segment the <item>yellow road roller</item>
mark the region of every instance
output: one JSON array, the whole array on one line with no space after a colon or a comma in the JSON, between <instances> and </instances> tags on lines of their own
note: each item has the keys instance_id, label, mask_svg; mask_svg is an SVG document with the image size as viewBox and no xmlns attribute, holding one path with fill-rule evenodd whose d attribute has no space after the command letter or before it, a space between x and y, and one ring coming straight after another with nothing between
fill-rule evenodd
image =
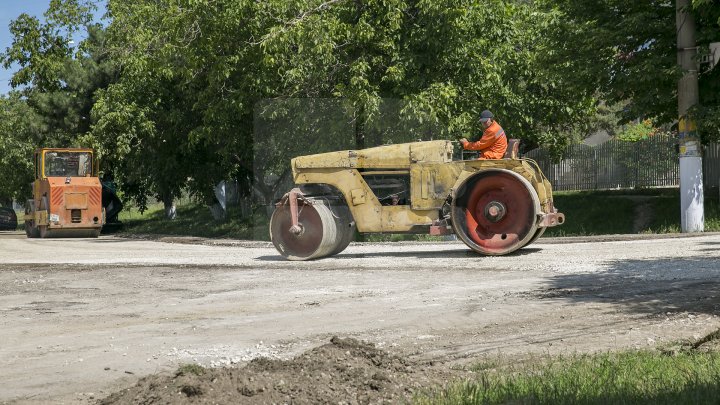
<instances>
[{"instance_id":1,"label":"yellow road roller","mask_svg":"<svg viewBox=\"0 0 720 405\"><path fill-rule=\"evenodd\" d=\"M343 251L354 237L356 230L361 233L456 235L472 250L483 255L505 255L530 244L543 234L546 228L563 224L566 217L554 207L551 185L534 160L517 158L517 142L512 139L504 160L454 159L454 144L447 139L382 146L358 150L347 150L296 157L291 162L294 187L277 202L270 221L270 234L272 242L282 256L290 260L310 260L334 255Z\"/></svg>"}]
</instances>

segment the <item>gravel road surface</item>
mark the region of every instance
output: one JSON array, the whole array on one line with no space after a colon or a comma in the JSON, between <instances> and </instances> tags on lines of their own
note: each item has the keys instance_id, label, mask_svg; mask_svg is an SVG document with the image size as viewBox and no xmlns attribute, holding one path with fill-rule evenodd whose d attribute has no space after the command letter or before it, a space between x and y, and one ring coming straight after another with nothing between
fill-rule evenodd
<instances>
[{"instance_id":1,"label":"gravel road surface","mask_svg":"<svg viewBox=\"0 0 720 405\"><path fill-rule=\"evenodd\" d=\"M173 238L146 240L116 238L29 240L19 233L0 233L0 381L0 403L88 403L133 384L143 375L170 372L185 363L220 366L243 364L259 356L281 359L291 358L329 341L332 336L352 337L400 355L449 365L476 360L486 356L585 352L662 346L684 339L697 339L720 327L720 234L642 238L544 239L507 257L484 257L473 254L461 242L353 244L337 257L310 262L285 262L268 243Z\"/></svg>"}]
</instances>

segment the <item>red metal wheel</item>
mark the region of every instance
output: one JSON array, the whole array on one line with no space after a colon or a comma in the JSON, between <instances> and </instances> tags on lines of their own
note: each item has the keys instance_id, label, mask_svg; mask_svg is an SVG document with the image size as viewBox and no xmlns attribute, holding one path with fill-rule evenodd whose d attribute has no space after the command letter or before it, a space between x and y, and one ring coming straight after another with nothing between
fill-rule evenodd
<instances>
[{"instance_id":1,"label":"red metal wheel","mask_svg":"<svg viewBox=\"0 0 720 405\"><path fill-rule=\"evenodd\" d=\"M536 193L527 180L512 172L505 170L493 170L480 173L468 179L459 189L458 194L453 202L452 218L455 231L462 240L475 251L489 255L503 255L519 249L529 243L537 233L537 215L539 211L539 203Z\"/></svg>"}]
</instances>

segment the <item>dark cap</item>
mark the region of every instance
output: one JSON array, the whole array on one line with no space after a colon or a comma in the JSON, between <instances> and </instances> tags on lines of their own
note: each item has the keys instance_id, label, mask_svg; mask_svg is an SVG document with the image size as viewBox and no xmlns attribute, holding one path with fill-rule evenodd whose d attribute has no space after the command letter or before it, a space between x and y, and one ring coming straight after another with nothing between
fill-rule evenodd
<instances>
[{"instance_id":1,"label":"dark cap","mask_svg":"<svg viewBox=\"0 0 720 405\"><path fill-rule=\"evenodd\" d=\"M480 120L481 122L485 122L489 120L490 119L494 118L494 115L488 110L483 110L480 116Z\"/></svg>"}]
</instances>

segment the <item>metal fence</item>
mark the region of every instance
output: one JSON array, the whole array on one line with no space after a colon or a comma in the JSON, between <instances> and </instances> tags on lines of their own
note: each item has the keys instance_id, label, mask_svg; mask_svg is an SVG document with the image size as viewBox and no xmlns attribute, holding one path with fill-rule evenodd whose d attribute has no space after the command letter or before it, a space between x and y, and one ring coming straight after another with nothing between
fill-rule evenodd
<instances>
[{"instance_id":1,"label":"metal fence","mask_svg":"<svg viewBox=\"0 0 720 405\"><path fill-rule=\"evenodd\" d=\"M705 147L703 151L703 177L706 188L720 188L720 144L710 144Z\"/></svg>"},{"instance_id":2,"label":"metal fence","mask_svg":"<svg viewBox=\"0 0 720 405\"><path fill-rule=\"evenodd\" d=\"M597 146L579 145L569 146L564 159L557 163L553 163L548 152L542 149L537 149L527 152L524 157L535 159L556 190L585 190L666 187L679 186L679 162L676 147L677 139L669 136L656 136L645 140L630 142L611 140ZM720 145L712 144L705 147L703 159L704 181L706 187L717 187L720 180Z\"/></svg>"}]
</instances>

